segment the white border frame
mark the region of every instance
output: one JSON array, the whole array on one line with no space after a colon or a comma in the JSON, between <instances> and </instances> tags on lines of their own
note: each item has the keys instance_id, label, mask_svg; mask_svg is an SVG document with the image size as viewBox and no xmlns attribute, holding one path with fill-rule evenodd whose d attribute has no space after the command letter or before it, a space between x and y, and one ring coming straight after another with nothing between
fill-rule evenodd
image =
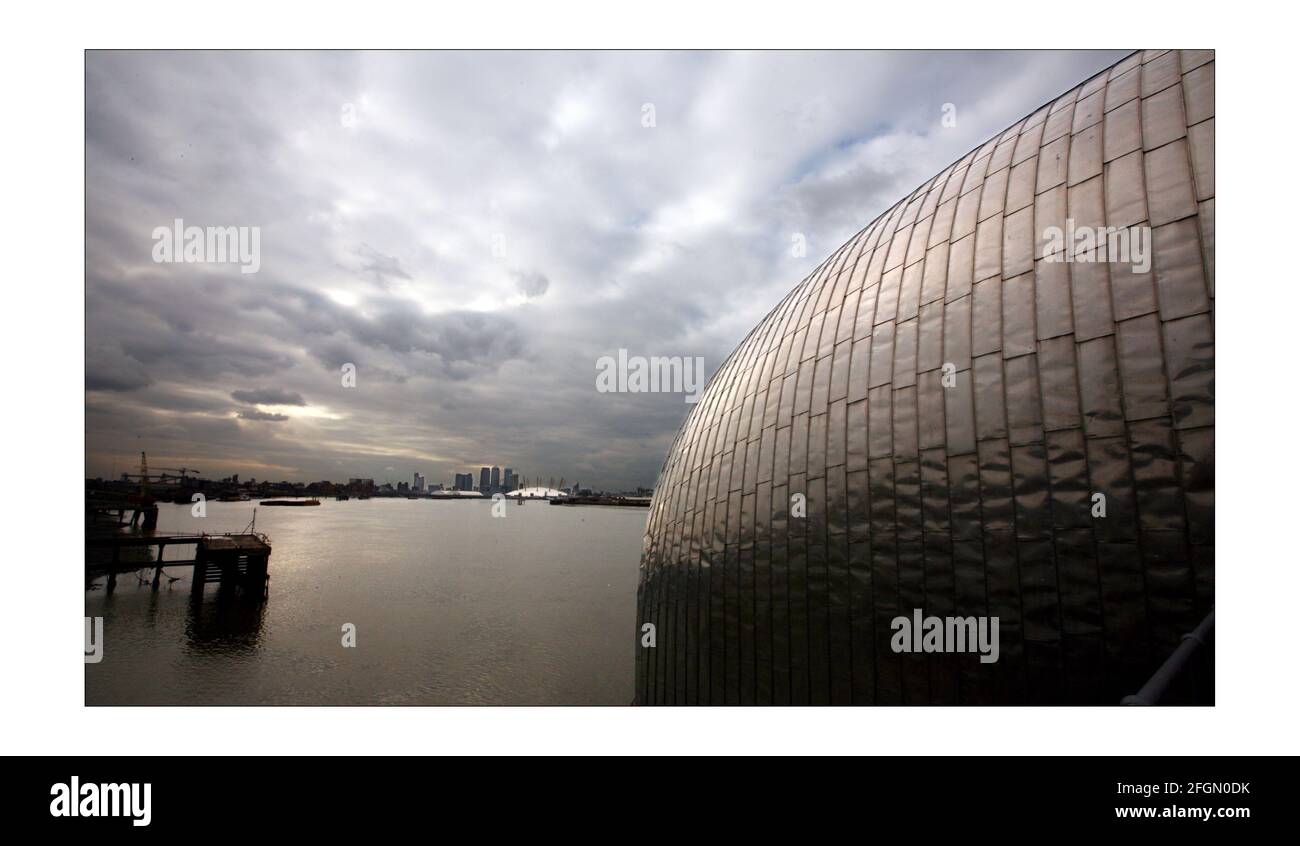
<instances>
[{"instance_id":1,"label":"white border frame","mask_svg":"<svg viewBox=\"0 0 1300 846\"><path fill-rule=\"evenodd\" d=\"M0 749L11 754L155 754L169 750L120 727L173 722L172 710L84 707L84 665L74 661L82 632L81 543L68 540L68 496L42 494L60 480L81 480L84 470L84 60L83 47L548 47L1069 48L1176 45L1219 49L1218 90L1218 253L1229 309L1217 328L1222 394L1217 430L1225 447L1218 459L1217 703L1213 708L1159 709L1002 708L644 709L622 708L190 708L183 716L226 725L222 732L186 733L175 754L557 753L1196 754L1295 752L1297 567L1282 539L1291 522L1295 405L1291 369L1297 326L1292 263L1273 244L1293 240L1284 229L1295 210L1293 105L1275 86L1293 79L1289 31L1204 2L1154 3L1074 11L1043 3L941 4L946 7L831 2L706 4L659 0L638 7L604 2L429 5L374 1L363 6L331 0L307 7L235 1L200 8L126 2L103 6L11 8L3 62L6 96L4 223L9 302L4 310L8 446L3 501L11 532L0 670L6 690ZM1244 296L1270 298L1241 316Z\"/></svg>"}]
</instances>

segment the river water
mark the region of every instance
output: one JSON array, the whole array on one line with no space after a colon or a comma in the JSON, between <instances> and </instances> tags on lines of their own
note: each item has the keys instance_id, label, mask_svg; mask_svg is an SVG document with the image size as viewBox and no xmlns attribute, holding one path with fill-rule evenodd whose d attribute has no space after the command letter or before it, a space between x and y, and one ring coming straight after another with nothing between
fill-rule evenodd
<instances>
[{"instance_id":1,"label":"river water","mask_svg":"<svg viewBox=\"0 0 1300 846\"><path fill-rule=\"evenodd\" d=\"M207 503L207 517L195 518L189 506L160 504L159 533L242 531L256 510L256 529L269 535L272 545L269 594L263 603L225 594L209 583L201 602L192 603L190 568L174 568L156 593L130 573L120 575L110 595L102 578L86 591L85 615L104 617L104 659L86 666L86 703L133 705L438 705L626 705L633 699L637 567L647 511L630 508L508 504L505 517L492 517L492 503L394 499L329 501L316 508L269 508L250 503ZM356 648L342 646L345 623L355 625ZM192 547L169 550L168 557L186 557Z\"/></svg>"}]
</instances>

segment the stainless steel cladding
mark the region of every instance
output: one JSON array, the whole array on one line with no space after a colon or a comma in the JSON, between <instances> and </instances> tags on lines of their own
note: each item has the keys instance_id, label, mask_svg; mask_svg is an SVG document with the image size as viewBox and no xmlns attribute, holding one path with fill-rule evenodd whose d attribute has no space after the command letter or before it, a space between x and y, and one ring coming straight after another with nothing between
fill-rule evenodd
<instances>
[{"instance_id":1,"label":"stainless steel cladding","mask_svg":"<svg viewBox=\"0 0 1300 846\"><path fill-rule=\"evenodd\" d=\"M641 566L637 621L637 702L647 704L1117 703L1144 683L1212 607L1214 587L1214 490L1213 481L1214 53L1176 50L1138 52L1016 123L905 197L830 256L755 327L720 369L676 436L657 484ZM925 648L929 617L950 633L997 618L996 643L981 652ZM1207 701L1186 686L1170 690L1174 701ZM901 650L895 637L900 617L914 630Z\"/></svg>"}]
</instances>

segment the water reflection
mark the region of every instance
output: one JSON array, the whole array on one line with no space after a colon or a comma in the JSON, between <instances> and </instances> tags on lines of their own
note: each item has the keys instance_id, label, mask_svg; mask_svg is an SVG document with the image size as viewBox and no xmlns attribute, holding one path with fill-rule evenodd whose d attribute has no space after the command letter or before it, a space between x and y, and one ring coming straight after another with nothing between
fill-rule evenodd
<instances>
[{"instance_id":1,"label":"water reflection","mask_svg":"<svg viewBox=\"0 0 1300 846\"><path fill-rule=\"evenodd\" d=\"M269 598L233 585L209 585L205 591L193 593L189 602L184 631L186 644L196 653L220 654L232 651L247 653L259 649Z\"/></svg>"},{"instance_id":2,"label":"water reflection","mask_svg":"<svg viewBox=\"0 0 1300 846\"><path fill-rule=\"evenodd\" d=\"M270 534L273 594L265 600L214 582L195 598L191 567L166 567L157 591L151 590L152 566L118 575L117 589L108 594L102 575L85 594L85 615L105 617L105 659L86 666L86 702L91 705L268 704L627 704L632 697L636 574L646 513L595 507L522 506L494 519L490 502L354 501L324 501L319 508L258 510L257 528ZM242 531L252 521L252 504L211 503L201 525L186 506L161 505L158 532L180 535ZM355 625L356 647L342 644L343 625Z\"/></svg>"}]
</instances>

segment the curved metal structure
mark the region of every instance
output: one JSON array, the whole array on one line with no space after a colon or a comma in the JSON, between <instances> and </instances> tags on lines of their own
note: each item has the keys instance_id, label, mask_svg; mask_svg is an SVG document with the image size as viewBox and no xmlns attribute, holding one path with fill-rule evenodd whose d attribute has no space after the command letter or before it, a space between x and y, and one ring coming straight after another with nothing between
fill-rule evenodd
<instances>
[{"instance_id":1,"label":"curved metal structure","mask_svg":"<svg viewBox=\"0 0 1300 846\"><path fill-rule=\"evenodd\" d=\"M662 468L648 525L638 593L637 702L646 704L957 703L1117 703L1145 682L1213 606L1213 449L1214 57L1208 50L1136 53L1008 128L905 197L830 256L755 327L719 370L678 433ZM895 651L895 619L918 613L939 618L998 618L999 658L985 664L971 651ZM1166 701L1193 701L1195 693L1171 691Z\"/></svg>"}]
</instances>

